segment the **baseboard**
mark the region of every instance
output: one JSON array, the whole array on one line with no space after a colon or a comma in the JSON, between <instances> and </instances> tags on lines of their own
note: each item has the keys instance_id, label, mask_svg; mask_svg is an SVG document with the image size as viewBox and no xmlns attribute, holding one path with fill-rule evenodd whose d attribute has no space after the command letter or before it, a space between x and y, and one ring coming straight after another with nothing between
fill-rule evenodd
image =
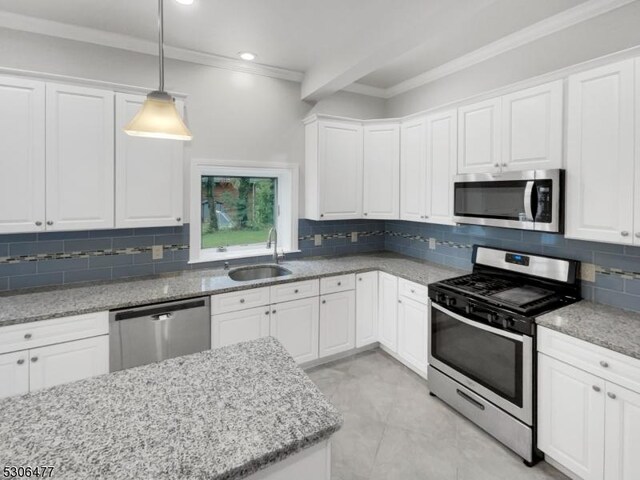
<instances>
[{"instance_id":1,"label":"baseboard","mask_svg":"<svg viewBox=\"0 0 640 480\"><path fill-rule=\"evenodd\" d=\"M319 366L324 365L347 358L351 357L360 353L378 348L381 345L377 342L357 348L346 351L300 364L300 366L303 370L307 370Z\"/></svg>"},{"instance_id":2,"label":"baseboard","mask_svg":"<svg viewBox=\"0 0 640 480\"><path fill-rule=\"evenodd\" d=\"M549 464L568 477L573 480L584 480L584 479L568 469L546 454L544 460Z\"/></svg>"},{"instance_id":3,"label":"baseboard","mask_svg":"<svg viewBox=\"0 0 640 480\"><path fill-rule=\"evenodd\" d=\"M426 380L427 378L427 372L421 369L409 362L403 359L397 354L392 351L384 345L380 344L380 349L387 354L411 370L418 375Z\"/></svg>"}]
</instances>

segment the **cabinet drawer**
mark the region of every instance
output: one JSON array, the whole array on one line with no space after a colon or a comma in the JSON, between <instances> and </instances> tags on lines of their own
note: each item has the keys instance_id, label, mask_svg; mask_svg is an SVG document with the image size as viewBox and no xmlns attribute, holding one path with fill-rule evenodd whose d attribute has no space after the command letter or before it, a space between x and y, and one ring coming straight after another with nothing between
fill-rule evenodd
<instances>
[{"instance_id":1,"label":"cabinet drawer","mask_svg":"<svg viewBox=\"0 0 640 480\"><path fill-rule=\"evenodd\" d=\"M597 376L640 393L640 360L613 351L547 328L538 327L538 351L556 359L593 374Z\"/></svg>"},{"instance_id":2,"label":"cabinet drawer","mask_svg":"<svg viewBox=\"0 0 640 480\"><path fill-rule=\"evenodd\" d=\"M93 313L14 325L0 328L0 353L23 350L48 345L108 334L108 312L97 312Z\"/></svg>"},{"instance_id":3,"label":"cabinet drawer","mask_svg":"<svg viewBox=\"0 0 640 480\"><path fill-rule=\"evenodd\" d=\"M355 290L355 274L348 274L344 275L322 278L320 281L320 292L322 295L332 293L351 290Z\"/></svg>"},{"instance_id":4,"label":"cabinet drawer","mask_svg":"<svg viewBox=\"0 0 640 480\"><path fill-rule=\"evenodd\" d=\"M428 304L428 287L400 278L399 281L399 295L402 296L407 297L423 304Z\"/></svg>"},{"instance_id":5,"label":"cabinet drawer","mask_svg":"<svg viewBox=\"0 0 640 480\"><path fill-rule=\"evenodd\" d=\"M243 310L270 304L270 294L269 287L256 288L216 295L211 296L211 313L216 314Z\"/></svg>"},{"instance_id":6,"label":"cabinet drawer","mask_svg":"<svg viewBox=\"0 0 640 480\"><path fill-rule=\"evenodd\" d=\"M319 295L319 280L307 280L309 281L304 281L271 286L270 289L270 299L271 303L277 303L289 301L311 297Z\"/></svg>"}]
</instances>

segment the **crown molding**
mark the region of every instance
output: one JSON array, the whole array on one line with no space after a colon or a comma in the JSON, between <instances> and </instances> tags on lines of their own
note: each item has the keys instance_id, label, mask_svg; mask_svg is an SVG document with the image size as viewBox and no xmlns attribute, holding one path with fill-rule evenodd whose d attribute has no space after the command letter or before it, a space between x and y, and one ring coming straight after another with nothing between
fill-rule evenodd
<instances>
[{"instance_id":1,"label":"crown molding","mask_svg":"<svg viewBox=\"0 0 640 480\"><path fill-rule=\"evenodd\" d=\"M342 89L343 91L375 97L384 99L389 98L388 95L387 89L367 85L360 83L356 82Z\"/></svg>"},{"instance_id":2,"label":"crown molding","mask_svg":"<svg viewBox=\"0 0 640 480\"><path fill-rule=\"evenodd\" d=\"M38 18L7 12L0 12L0 28L22 31L87 43L156 56L158 47L156 42L145 40L130 36ZM267 65L246 62L223 56L187 49L165 45L165 57L170 59L183 61L241 72L299 82L303 81L304 73Z\"/></svg>"},{"instance_id":3,"label":"crown molding","mask_svg":"<svg viewBox=\"0 0 640 480\"><path fill-rule=\"evenodd\" d=\"M512 50L610 11L631 3L636 0L590 0L582 4L547 18L478 49L409 79L384 89L384 98L390 98L458 72Z\"/></svg>"}]
</instances>

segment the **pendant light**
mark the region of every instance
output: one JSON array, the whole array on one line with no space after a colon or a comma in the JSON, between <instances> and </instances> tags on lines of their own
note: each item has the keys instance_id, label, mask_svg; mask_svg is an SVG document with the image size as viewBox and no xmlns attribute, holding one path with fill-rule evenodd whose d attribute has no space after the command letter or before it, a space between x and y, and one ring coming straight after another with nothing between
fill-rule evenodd
<instances>
[{"instance_id":1,"label":"pendant light","mask_svg":"<svg viewBox=\"0 0 640 480\"><path fill-rule=\"evenodd\" d=\"M132 136L136 136L187 141L192 139L192 134L186 126L176 108L174 98L164 91L164 42L163 33L164 27L163 0L158 0L159 51L159 89L149 93L143 105L138 113L124 129L125 133Z\"/></svg>"}]
</instances>

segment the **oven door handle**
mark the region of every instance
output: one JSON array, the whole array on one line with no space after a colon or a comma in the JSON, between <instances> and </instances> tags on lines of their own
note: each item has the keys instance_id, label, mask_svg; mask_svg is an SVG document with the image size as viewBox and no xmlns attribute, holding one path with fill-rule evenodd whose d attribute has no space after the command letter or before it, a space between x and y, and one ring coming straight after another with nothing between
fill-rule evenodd
<instances>
[{"instance_id":1,"label":"oven door handle","mask_svg":"<svg viewBox=\"0 0 640 480\"><path fill-rule=\"evenodd\" d=\"M432 307L453 318L472 327L481 329L500 336L514 340L519 342L524 343L523 335L519 335L492 327L467 319L436 304L432 302Z\"/></svg>"},{"instance_id":2,"label":"oven door handle","mask_svg":"<svg viewBox=\"0 0 640 480\"><path fill-rule=\"evenodd\" d=\"M534 222L532 204L533 191L535 183L534 181L528 181L525 188L524 195L524 208L526 217L526 221Z\"/></svg>"}]
</instances>

